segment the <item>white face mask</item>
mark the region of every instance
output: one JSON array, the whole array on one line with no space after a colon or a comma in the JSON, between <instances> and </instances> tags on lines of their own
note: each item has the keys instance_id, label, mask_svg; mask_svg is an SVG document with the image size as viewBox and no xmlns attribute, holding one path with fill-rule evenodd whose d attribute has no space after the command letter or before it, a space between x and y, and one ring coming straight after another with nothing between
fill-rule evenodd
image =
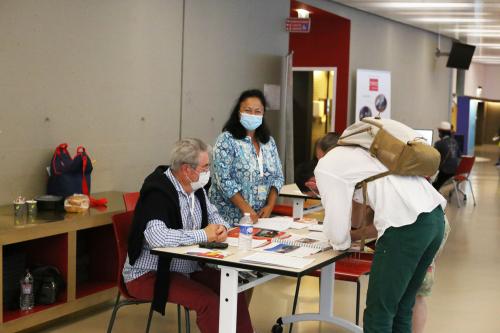
<instances>
[{"instance_id":1,"label":"white face mask","mask_svg":"<svg viewBox=\"0 0 500 333\"><path fill-rule=\"evenodd\" d=\"M208 170L209 171L201 172L199 173L199 177L198 181L193 182L192 180L191 182L191 186L193 191L195 191L199 189L204 187L208 182L210 178L210 171Z\"/></svg>"}]
</instances>

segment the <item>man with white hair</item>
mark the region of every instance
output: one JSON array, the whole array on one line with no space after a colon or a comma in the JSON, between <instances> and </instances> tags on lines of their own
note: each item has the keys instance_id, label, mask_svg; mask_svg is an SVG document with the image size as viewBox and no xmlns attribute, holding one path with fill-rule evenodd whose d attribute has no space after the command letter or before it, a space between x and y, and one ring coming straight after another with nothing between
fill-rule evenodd
<instances>
[{"instance_id":1,"label":"man with white hair","mask_svg":"<svg viewBox=\"0 0 500 333\"><path fill-rule=\"evenodd\" d=\"M446 121L442 121L438 129L440 140L436 142L434 146L439 152L441 156L441 160L438 174L436 179L433 184L434 188L439 191L442 185L454 175L459 163L461 154L459 146L456 140L453 138L451 124Z\"/></svg>"},{"instance_id":2,"label":"man with white hair","mask_svg":"<svg viewBox=\"0 0 500 333\"><path fill-rule=\"evenodd\" d=\"M184 139L177 142L171 154L171 166L160 166L145 179L136 207L128 244L128 254L123 271L123 277L128 291L131 295L140 299L153 299L153 308L164 315L166 301L182 305L197 312L197 325L202 333L218 333L220 272L208 267L201 267L198 262L189 260L160 258L150 253L151 248L191 245L207 241L225 241L229 224L222 218L208 199L203 187L208 181L210 177L209 151L210 147L198 139ZM253 331L244 293L238 295L238 311L237 332L252 333Z\"/></svg>"}]
</instances>

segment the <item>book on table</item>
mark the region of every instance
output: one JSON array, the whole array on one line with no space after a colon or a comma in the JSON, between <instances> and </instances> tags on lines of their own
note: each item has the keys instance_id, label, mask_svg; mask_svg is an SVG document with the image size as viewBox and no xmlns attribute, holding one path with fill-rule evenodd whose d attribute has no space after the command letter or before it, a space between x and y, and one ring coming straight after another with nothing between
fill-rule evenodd
<instances>
[{"instance_id":1,"label":"book on table","mask_svg":"<svg viewBox=\"0 0 500 333\"><path fill-rule=\"evenodd\" d=\"M324 251L332 248L328 240L323 233L317 232L311 232L304 235L293 234L289 237L285 239L275 238L272 239L272 242L284 244L292 246L304 247L316 249L319 251Z\"/></svg>"}]
</instances>

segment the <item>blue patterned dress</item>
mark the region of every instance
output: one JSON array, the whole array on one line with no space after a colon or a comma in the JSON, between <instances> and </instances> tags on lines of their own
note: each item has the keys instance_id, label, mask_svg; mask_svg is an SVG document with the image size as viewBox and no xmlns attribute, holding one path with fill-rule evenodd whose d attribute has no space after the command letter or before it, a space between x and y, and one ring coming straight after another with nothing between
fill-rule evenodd
<instances>
[{"instance_id":1,"label":"blue patterned dress","mask_svg":"<svg viewBox=\"0 0 500 333\"><path fill-rule=\"evenodd\" d=\"M263 174L261 175L256 151L249 136L241 140L234 138L231 133L226 131L218 136L213 152L212 173L212 184L209 191L209 199L217 208L221 216L232 225L240 220L242 213L229 199L239 192L251 207L257 212L265 206L270 188L275 187L279 193L284 181L281 164L275 142L272 136L267 144L260 143L260 152L263 164Z\"/></svg>"}]
</instances>

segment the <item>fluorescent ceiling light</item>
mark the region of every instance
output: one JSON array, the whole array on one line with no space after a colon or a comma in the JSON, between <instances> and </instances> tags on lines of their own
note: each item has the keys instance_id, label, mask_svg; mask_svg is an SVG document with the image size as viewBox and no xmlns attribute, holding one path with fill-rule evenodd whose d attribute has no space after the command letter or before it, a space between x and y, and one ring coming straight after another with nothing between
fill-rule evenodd
<instances>
[{"instance_id":1,"label":"fluorescent ceiling light","mask_svg":"<svg viewBox=\"0 0 500 333\"><path fill-rule=\"evenodd\" d=\"M441 9L461 8L459 9L468 8L473 8L475 4L469 3L443 2L380 2L370 3L366 2L368 3L363 3L363 5L389 9L436 9L443 8Z\"/></svg>"},{"instance_id":2,"label":"fluorescent ceiling light","mask_svg":"<svg viewBox=\"0 0 500 333\"><path fill-rule=\"evenodd\" d=\"M405 11L401 12L397 12L394 14L398 15L407 16L415 16L422 15L431 16L435 15L444 16L487 16L491 15L491 13L479 12L480 13L475 12L455 11L442 11L444 12L436 11Z\"/></svg>"},{"instance_id":3,"label":"fluorescent ceiling light","mask_svg":"<svg viewBox=\"0 0 500 333\"><path fill-rule=\"evenodd\" d=\"M476 37L493 38L500 38L500 33L488 33L484 32L486 33L467 33L466 35L469 37Z\"/></svg>"},{"instance_id":4,"label":"fluorescent ceiling light","mask_svg":"<svg viewBox=\"0 0 500 333\"><path fill-rule=\"evenodd\" d=\"M474 8L489 9L500 8L500 4L496 3L482 3L475 1L478 3L466 2L360 2L359 4L360 6L381 8L386 9L413 9L417 10L422 9L431 9L435 10L442 9L467 9Z\"/></svg>"},{"instance_id":5,"label":"fluorescent ceiling light","mask_svg":"<svg viewBox=\"0 0 500 333\"><path fill-rule=\"evenodd\" d=\"M477 33L481 34L485 33L487 34L489 33L500 34L500 29L478 29L472 28L466 29L468 28L462 29L463 28L459 28L455 29L445 29L444 31L450 32L463 33Z\"/></svg>"},{"instance_id":6,"label":"fluorescent ceiling light","mask_svg":"<svg viewBox=\"0 0 500 333\"><path fill-rule=\"evenodd\" d=\"M411 19L412 21L426 23L469 23L478 22L476 23L485 22L490 22L493 20L481 18L476 18L454 17L423 17L421 18L415 18Z\"/></svg>"},{"instance_id":7,"label":"fluorescent ceiling light","mask_svg":"<svg viewBox=\"0 0 500 333\"><path fill-rule=\"evenodd\" d=\"M492 49L500 49L500 43L475 43L474 45L477 47Z\"/></svg>"}]
</instances>

